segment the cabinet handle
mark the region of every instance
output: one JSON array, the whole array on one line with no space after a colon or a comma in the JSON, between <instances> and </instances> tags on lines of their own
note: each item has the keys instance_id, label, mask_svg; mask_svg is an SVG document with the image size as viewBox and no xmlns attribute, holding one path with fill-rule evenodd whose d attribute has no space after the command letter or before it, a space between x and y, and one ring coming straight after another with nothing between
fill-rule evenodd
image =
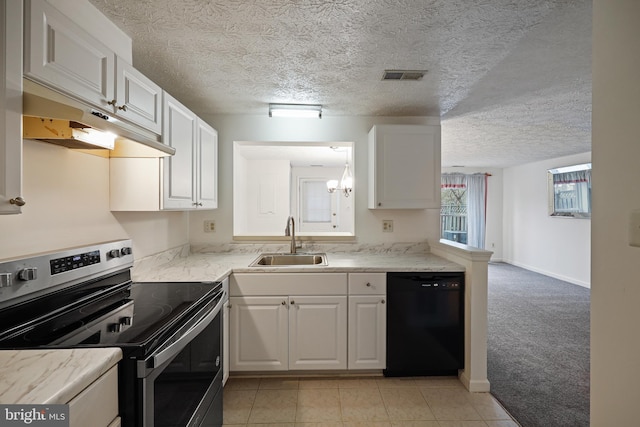
<instances>
[{"instance_id":1,"label":"cabinet handle","mask_svg":"<svg viewBox=\"0 0 640 427\"><path fill-rule=\"evenodd\" d=\"M371 287L371 286L370 282L367 282L366 285L367 287Z\"/></svg>"},{"instance_id":2,"label":"cabinet handle","mask_svg":"<svg viewBox=\"0 0 640 427\"><path fill-rule=\"evenodd\" d=\"M107 102L107 104L112 106L117 107L117 103L116 99L114 99L112 100Z\"/></svg>"},{"instance_id":3,"label":"cabinet handle","mask_svg":"<svg viewBox=\"0 0 640 427\"><path fill-rule=\"evenodd\" d=\"M10 199L9 203L18 206L23 206L27 203L26 202L22 197L18 196L18 197Z\"/></svg>"},{"instance_id":4,"label":"cabinet handle","mask_svg":"<svg viewBox=\"0 0 640 427\"><path fill-rule=\"evenodd\" d=\"M118 109L123 111L125 112L127 111L127 107L126 105L122 105L117 107Z\"/></svg>"},{"instance_id":5,"label":"cabinet handle","mask_svg":"<svg viewBox=\"0 0 640 427\"><path fill-rule=\"evenodd\" d=\"M295 304L295 302L293 299L291 302L291 305Z\"/></svg>"},{"instance_id":6,"label":"cabinet handle","mask_svg":"<svg viewBox=\"0 0 640 427\"><path fill-rule=\"evenodd\" d=\"M385 304L385 300L383 298L381 301L382 304Z\"/></svg>"},{"instance_id":7,"label":"cabinet handle","mask_svg":"<svg viewBox=\"0 0 640 427\"><path fill-rule=\"evenodd\" d=\"M287 302L283 301L282 300L281 305L286 305L286 303Z\"/></svg>"}]
</instances>

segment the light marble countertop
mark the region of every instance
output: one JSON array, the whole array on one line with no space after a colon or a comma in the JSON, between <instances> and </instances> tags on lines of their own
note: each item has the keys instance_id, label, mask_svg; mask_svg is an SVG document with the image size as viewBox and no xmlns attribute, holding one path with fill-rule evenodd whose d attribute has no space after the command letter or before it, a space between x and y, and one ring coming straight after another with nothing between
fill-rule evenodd
<instances>
[{"instance_id":1,"label":"light marble countertop","mask_svg":"<svg viewBox=\"0 0 640 427\"><path fill-rule=\"evenodd\" d=\"M389 272L430 271L465 271L464 267L446 259L429 253L369 253L349 252L333 253L327 252L328 266L271 266L249 267L250 263L258 257L260 253L197 253L184 257L177 257L172 260L161 264L147 263L141 263L133 269L133 280L138 281L205 281L220 280L228 276L232 273L297 272Z\"/></svg>"},{"instance_id":2,"label":"light marble countertop","mask_svg":"<svg viewBox=\"0 0 640 427\"><path fill-rule=\"evenodd\" d=\"M97 349L65 349L43 350L0 350L0 404L64 404L68 402L112 367L123 357L120 348L99 348Z\"/></svg>"}]
</instances>

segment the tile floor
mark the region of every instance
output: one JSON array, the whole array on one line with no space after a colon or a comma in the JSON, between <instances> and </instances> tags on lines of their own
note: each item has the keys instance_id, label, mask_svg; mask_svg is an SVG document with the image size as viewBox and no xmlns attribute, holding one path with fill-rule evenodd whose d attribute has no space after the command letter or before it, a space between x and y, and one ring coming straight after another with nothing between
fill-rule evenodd
<instances>
[{"instance_id":1,"label":"tile floor","mask_svg":"<svg viewBox=\"0 0 640 427\"><path fill-rule=\"evenodd\" d=\"M469 393L456 378L428 377L410 378L360 377L312 378L287 378L230 378L224 389L224 426L315 427L500 427L518 427L517 423L512 419L489 393Z\"/></svg>"}]
</instances>

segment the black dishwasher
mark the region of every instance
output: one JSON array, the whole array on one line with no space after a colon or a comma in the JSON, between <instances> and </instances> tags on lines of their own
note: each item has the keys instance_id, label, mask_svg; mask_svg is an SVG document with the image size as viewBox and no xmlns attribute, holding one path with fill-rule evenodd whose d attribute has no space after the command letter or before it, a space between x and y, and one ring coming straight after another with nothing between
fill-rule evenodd
<instances>
[{"instance_id":1,"label":"black dishwasher","mask_svg":"<svg viewBox=\"0 0 640 427\"><path fill-rule=\"evenodd\" d=\"M431 273L387 273L387 335L385 376L452 375L457 375L459 369L464 368L464 273L447 272Z\"/></svg>"}]
</instances>

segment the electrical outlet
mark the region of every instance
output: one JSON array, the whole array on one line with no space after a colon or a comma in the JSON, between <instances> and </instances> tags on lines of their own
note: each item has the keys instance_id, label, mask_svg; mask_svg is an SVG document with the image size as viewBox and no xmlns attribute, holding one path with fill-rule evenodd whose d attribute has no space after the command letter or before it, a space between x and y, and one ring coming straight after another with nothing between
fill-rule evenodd
<instances>
[{"instance_id":1,"label":"electrical outlet","mask_svg":"<svg viewBox=\"0 0 640 427\"><path fill-rule=\"evenodd\" d=\"M393 221L391 220L383 220L382 222L383 228L382 226L383 232L393 232Z\"/></svg>"},{"instance_id":2,"label":"electrical outlet","mask_svg":"<svg viewBox=\"0 0 640 427\"><path fill-rule=\"evenodd\" d=\"M204 232L208 233L215 232L215 221L213 220L205 220L204 223Z\"/></svg>"}]
</instances>

